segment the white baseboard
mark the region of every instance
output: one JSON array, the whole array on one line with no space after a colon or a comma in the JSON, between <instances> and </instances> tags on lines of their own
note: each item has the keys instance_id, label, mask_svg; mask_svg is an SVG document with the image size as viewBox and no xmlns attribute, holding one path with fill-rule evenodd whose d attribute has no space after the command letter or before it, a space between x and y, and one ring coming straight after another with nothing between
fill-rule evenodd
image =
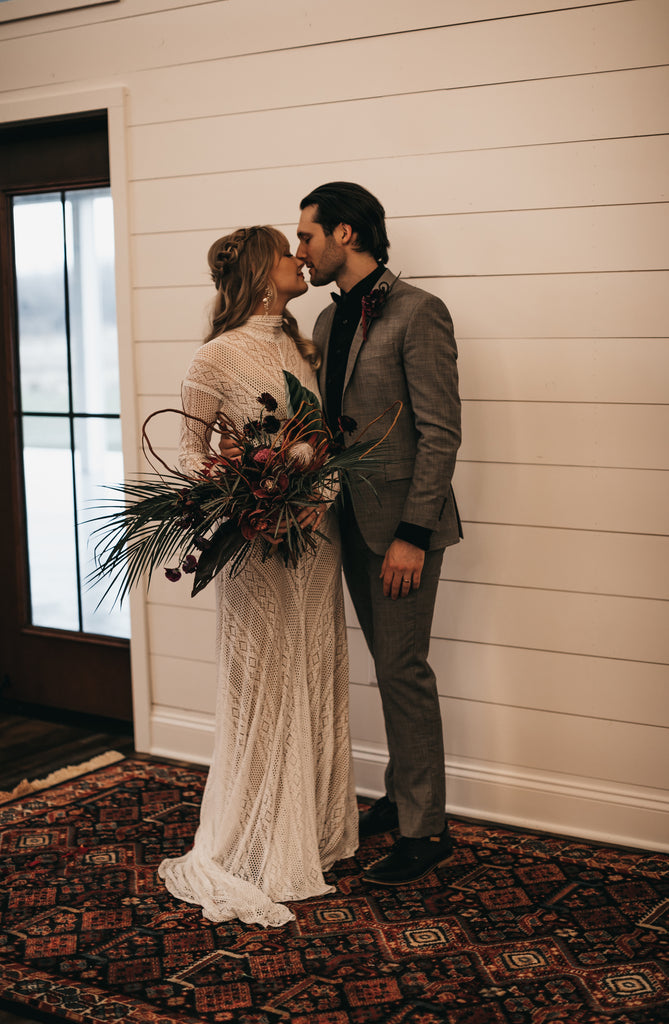
<instances>
[{"instance_id":1,"label":"white baseboard","mask_svg":"<svg viewBox=\"0 0 669 1024\"><path fill-rule=\"evenodd\" d=\"M199 764L210 764L213 751L215 719L213 715L164 707L154 707L151 718L151 746L148 752L155 756L186 761Z\"/></svg>"},{"instance_id":2,"label":"white baseboard","mask_svg":"<svg viewBox=\"0 0 669 1024\"><path fill-rule=\"evenodd\" d=\"M600 780L523 769L515 766L469 761L448 760L447 765L447 811L452 815L620 845L669 852L669 791L621 785ZM214 716L164 707L153 707L150 754L204 765L210 763L214 734ZM375 798L384 792L385 751L355 743L353 753L357 793Z\"/></svg>"}]
</instances>

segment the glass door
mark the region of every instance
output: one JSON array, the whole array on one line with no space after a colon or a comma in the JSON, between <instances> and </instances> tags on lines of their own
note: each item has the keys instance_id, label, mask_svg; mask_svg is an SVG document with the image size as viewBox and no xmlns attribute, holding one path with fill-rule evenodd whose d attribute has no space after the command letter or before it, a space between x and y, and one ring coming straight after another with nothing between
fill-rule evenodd
<instances>
[{"instance_id":1,"label":"glass door","mask_svg":"<svg viewBox=\"0 0 669 1024\"><path fill-rule=\"evenodd\" d=\"M125 720L132 719L128 610L100 601L100 590L91 590L85 581L91 567L92 505L100 503L104 484L122 481L118 354L115 309L114 242L106 111L0 126L0 524L0 706L46 707Z\"/></svg>"},{"instance_id":2,"label":"glass door","mask_svg":"<svg viewBox=\"0 0 669 1024\"><path fill-rule=\"evenodd\" d=\"M108 187L13 197L12 203L16 289L23 472L31 622L33 626L123 637L129 637L128 607L112 607L109 599L98 607L101 590L88 588L85 580L92 567L91 506L105 494L102 485L123 480L120 428L118 363L114 289L113 209Z\"/></svg>"}]
</instances>

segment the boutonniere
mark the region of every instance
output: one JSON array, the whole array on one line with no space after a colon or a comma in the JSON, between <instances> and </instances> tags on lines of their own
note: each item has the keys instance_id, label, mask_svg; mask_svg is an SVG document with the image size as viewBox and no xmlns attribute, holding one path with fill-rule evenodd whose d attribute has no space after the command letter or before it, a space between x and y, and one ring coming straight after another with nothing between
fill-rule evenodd
<instances>
[{"instance_id":1,"label":"boutonniere","mask_svg":"<svg viewBox=\"0 0 669 1024\"><path fill-rule=\"evenodd\" d=\"M368 331L369 327L373 321L381 316L383 308L386 302L391 289L395 282L390 285L385 281L362 298L362 320L363 342L367 340Z\"/></svg>"}]
</instances>

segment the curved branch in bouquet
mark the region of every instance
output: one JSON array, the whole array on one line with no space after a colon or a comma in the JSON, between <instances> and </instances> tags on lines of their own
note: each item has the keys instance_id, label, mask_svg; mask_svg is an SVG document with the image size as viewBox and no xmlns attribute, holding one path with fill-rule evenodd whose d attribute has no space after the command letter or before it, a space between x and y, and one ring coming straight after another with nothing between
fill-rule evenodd
<instances>
[{"instance_id":1,"label":"curved branch in bouquet","mask_svg":"<svg viewBox=\"0 0 669 1024\"><path fill-rule=\"evenodd\" d=\"M200 423L213 433L223 435L224 431L235 438L235 440L240 440L240 435L232 420L220 412L213 423L179 409L171 408L164 408L153 412L145 419L141 429L141 442L142 452L147 461L154 471L159 472L153 462L152 458L158 463L171 475L179 476L186 480L191 480L189 476L170 466L157 454L149 439L147 431L147 425L154 417L166 413L175 413L184 419ZM219 457L214 448L209 444L210 451L213 456Z\"/></svg>"},{"instance_id":2,"label":"curved branch in bouquet","mask_svg":"<svg viewBox=\"0 0 669 1024\"><path fill-rule=\"evenodd\" d=\"M359 444L362 438L369 428L379 421L388 413L396 407L398 408L391 424L383 436L361 454L358 456L359 460L364 458L385 441L394 428L403 409L403 403L399 398L389 406L380 414L367 424L361 432L356 440L356 444Z\"/></svg>"}]
</instances>

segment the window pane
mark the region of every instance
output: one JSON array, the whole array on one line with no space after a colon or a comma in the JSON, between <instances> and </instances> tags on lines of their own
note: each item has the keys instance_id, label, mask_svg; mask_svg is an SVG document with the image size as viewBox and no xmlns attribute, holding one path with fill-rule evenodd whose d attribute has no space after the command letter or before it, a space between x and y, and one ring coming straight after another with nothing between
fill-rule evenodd
<instances>
[{"instance_id":1,"label":"window pane","mask_svg":"<svg viewBox=\"0 0 669 1024\"><path fill-rule=\"evenodd\" d=\"M97 605L108 584L103 583L93 588L87 587L85 581L93 566L93 552L96 538L90 536L98 524L89 521L101 513L93 509L109 497L113 497L113 492L105 490L102 485L119 483L123 478L123 465L121 449L120 420L89 419L75 420L75 461L77 500L79 512L79 536L82 583L83 631L121 637L129 637L129 612L126 600L121 608L112 606L112 601L108 596L98 610Z\"/></svg>"},{"instance_id":2,"label":"window pane","mask_svg":"<svg viewBox=\"0 0 669 1024\"><path fill-rule=\"evenodd\" d=\"M66 231L68 267L69 304L73 397L73 411L91 413L119 413L118 353L115 309L113 211L110 189L100 189L66 193Z\"/></svg>"},{"instance_id":3,"label":"window pane","mask_svg":"<svg viewBox=\"0 0 669 1024\"><path fill-rule=\"evenodd\" d=\"M18 197L13 200L21 388L23 417L28 556L33 626L128 637L129 615L127 608L113 610L109 599L96 609L105 585L91 591L85 581L92 567L90 504L100 502L100 485L123 480L120 434L118 353L115 310L113 211L110 189L96 188L55 194ZM58 413L61 417L32 415L28 413Z\"/></svg>"},{"instance_id":4,"label":"window pane","mask_svg":"<svg viewBox=\"0 0 669 1024\"><path fill-rule=\"evenodd\" d=\"M42 196L14 197L13 212L22 407L24 411L52 412L67 411L69 407L64 272L64 244L62 206L60 194Z\"/></svg>"},{"instance_id":5,"label":"window pane","mask_svg":"<svg viewBox=\"0 0 669 1024\"><path fill-rule=\"evenodd\" d=\"M49 628L79 630L79 624L70 438L68 421L61 417L23 417L25 491L30 588L33 625Z\"/></svg>"}]
</instances>

